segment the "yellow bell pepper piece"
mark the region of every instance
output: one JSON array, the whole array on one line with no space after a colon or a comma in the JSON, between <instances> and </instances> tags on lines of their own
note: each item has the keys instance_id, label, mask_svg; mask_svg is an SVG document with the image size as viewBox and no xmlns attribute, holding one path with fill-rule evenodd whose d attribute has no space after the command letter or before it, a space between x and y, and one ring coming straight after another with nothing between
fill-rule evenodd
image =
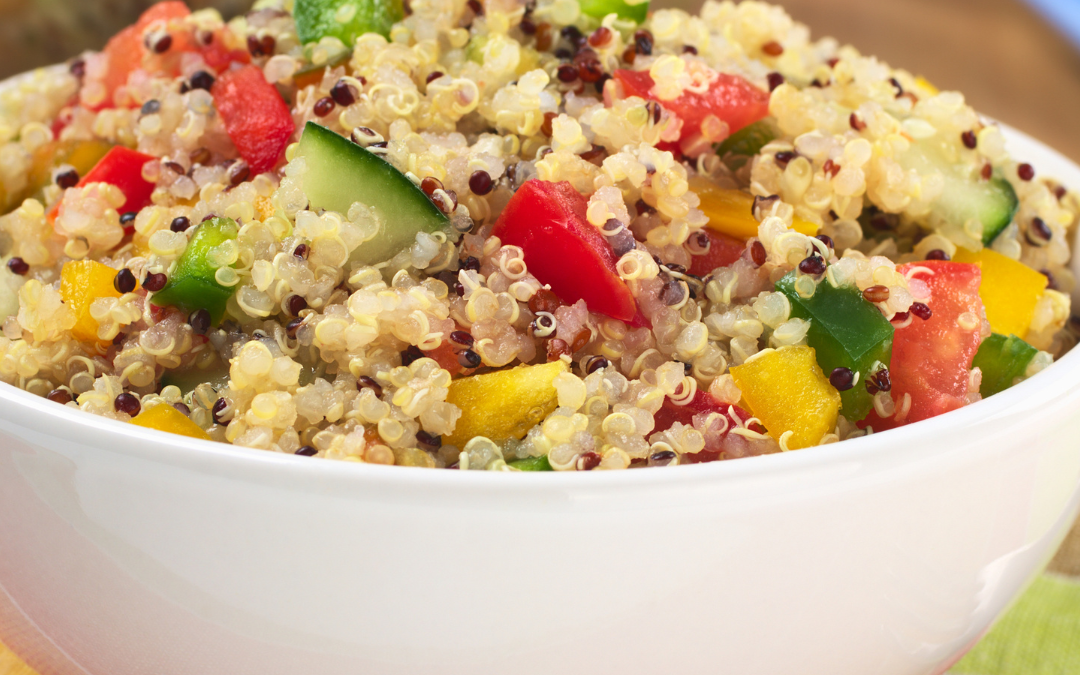
<instances>
[{"instance_id":1,"label":"yellow bell pepper piece","mask_svg":"<svg viewBox=\"0 0 1080 675\"><path fill-rule=\"evenodd\" d=\"M475 436L484 436L496 442L501 442L513 438L521 438L535 425L557 408L557 391L553 383L556 376L569 370L567 364L559 360L550 363L532 366L520 366L512 369L458 379L450 384L447 400L462 410L462 416L457 422L454 432L444 441L461 448Z\"/></svg>"},{"instance_id":2,"label":"yellow bell pepper piece","mask_svg":"<svg viewBox=\"0 0 1080 675\"><path fill-rule=\"evenodd\" d=\"M709 219L708 228L745 241L758 235L758 222L754 217L752 212L754 200L753 196L741 190L721 188L704 176L695 176L689 180L689 186L698 196L701 202L699 207ZM796 216L793 221L793 229L805 235L812 236L817 234L819 226Z\"/></svg>"},{"instance_id":3,"label":"yellow bell pepper piece","mask_svg":"<svg viewBox=\"0 0 1080 675\"><path fill-rule=\"evenodd\" d=\"M122 295L116 290L113 283L117 270L101 263L89 260L66 262L61 269L61 297L77 317L76 323L71 332L76 339L86 343L96 343L107 346L107 341L100 340L98 336L98 323L90 314L90 306L94 300L104 297L118 298Z\"/></svg>"},{"instance_id":4,"label":"yellow bell pepper piece","mask_svg":"<svg viewBox=\"0 0 1080 675\"><path fill-rule=\"evenodd\" d=\"M940 93L939 89L930 82L924 77L920 75L915 78L915 83L920 92L930 97L936 96Z\"/></svg>"},{"instance_id":5,"label":"yellow bell pepper piece","mask_svg":"<svg viewBox=\"0 0 1080 675\"><path fill-rule=\"evenodd\" d=\"M817 363L815 350L807 346L788 346L773 350L766 350L754 356L742 365L731 368L731 375L743 393L743 399L754 416L760 420L772 437L778 440L788 432L792 432L785 443L789 449L804 448L818 444L824 435L833 431L836 425L841 401L839 393L831 384Z\"/></svg>"},{"instance_id":6,"label":"yellow bell pepper piece","mask_svg":"<svg viewBox=\"0 0 1080 675\"><path fill-rule=\"evenodd\" d=\"M979 293L985 307L987 317L993 332L1005 335L1013 334L1022 338L1027 335L1033 318L1036 305L1048 284L1048 277L1020 262L986 248L976 253L959 247L953 257L953 261L978 264L981 269L982 277Z\"/></svg>"},{"instance_id":7,"label":"yellow bell pepper piece","mask_svg":"<svg viewBox=\"0 0 1080 675\"><path fill-rule=\"evenodd\" d=\"M143 411L131 420L132 424L143 427L203 440L212 440L206 432L185 415L169 404L162 403Z\"/></svg>"}]
</instances>

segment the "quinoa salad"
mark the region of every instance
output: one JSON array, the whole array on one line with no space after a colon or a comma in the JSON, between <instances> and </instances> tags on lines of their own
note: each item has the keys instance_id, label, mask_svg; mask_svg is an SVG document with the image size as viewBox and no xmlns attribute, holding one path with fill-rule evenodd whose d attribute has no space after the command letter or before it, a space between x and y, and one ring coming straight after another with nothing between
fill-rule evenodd
<instances>
[{"instance_id":1,"label":"quinoa salad","mask_svg":"<svg viewBox=\"0 0 1080 675\"><path fill-rule=\"evenodd\" d=\"M155 5L103 48L64 65L23 75L0 92L0 380L61 405L161 431L276 452L365 463L470 470L572 471L671 466L790 451L886 431L975 403L1038 373L1071 347L1069 246L1080 208L1077 195L1006 152L1003 132L953 93L828 38L816 41L780 8L757 2L705 1L699 15L618 0L262 0L233 20L172 1Z\"/></svg>"}]
</instances>

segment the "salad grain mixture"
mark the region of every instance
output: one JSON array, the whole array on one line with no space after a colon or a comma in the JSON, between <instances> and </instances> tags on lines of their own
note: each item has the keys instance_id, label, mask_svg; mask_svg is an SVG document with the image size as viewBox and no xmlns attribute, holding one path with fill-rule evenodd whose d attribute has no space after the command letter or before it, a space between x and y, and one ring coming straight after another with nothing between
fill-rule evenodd
<instances>
[{"instance_id":1,"label":"salad grain mixture","mask_svg":"<svg viewBox=\"0 0 1080 675\"><path fill-rule=\"evenodd\" d=\"M594 470L707 462L817 446L913 423L981 400L1034 375L1071 347L1069 254L1080 204L1076 195L1006 152L1003 133L954 94L829 39L815 40L780 8L757 2L706 1L699 16L620 0L259 0L248 14L226 22L213 11L190 12L181 2L160 2L96 53L21 77L0 94L0 321L0 380L64 405L153 429L277 452L381 464L491 470Z\"/></svg>"}]
</instances>

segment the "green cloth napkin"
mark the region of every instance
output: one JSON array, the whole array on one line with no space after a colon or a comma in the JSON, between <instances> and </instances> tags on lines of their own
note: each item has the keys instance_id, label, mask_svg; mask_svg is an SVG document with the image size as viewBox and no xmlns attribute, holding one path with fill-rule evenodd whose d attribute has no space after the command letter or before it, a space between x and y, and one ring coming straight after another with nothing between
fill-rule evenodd
<instances>
[{"instance_id":1,"label":"green cloth napkin","mask_svg":"<svg viewBox=\"0 0 1080 675\"><path fill-rule=\"evenodd\" d=\"M1049 573L1040 576L1012 608L977 646L949 672L952 675L1080 675L1080 579Z\"/></svg>"}]
</instances>

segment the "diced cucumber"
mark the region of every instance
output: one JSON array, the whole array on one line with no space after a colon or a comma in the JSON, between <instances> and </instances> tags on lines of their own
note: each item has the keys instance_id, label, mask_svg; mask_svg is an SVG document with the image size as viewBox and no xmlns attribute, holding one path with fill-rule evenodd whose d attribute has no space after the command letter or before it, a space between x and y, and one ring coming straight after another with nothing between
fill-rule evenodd
<instances>
[{"instance_id":1,"label":"diced cucumber","mask_svg":"<svg viewBox=\"0 0 1080 675\"><path fill-rule=\"evenodd\" d=\"M778 137L778 130L775 122L770 118L766 118L747 126L734 133L716 147L717 155L732 169L736 170L740 168L751 158L759 154L764 146Z\"/></svg>"},{"instance_id":2,"label":"diced cucumber","mask_svg":"<svg viewBox=\"0 0 1080 675\"><path fill-rule=\"evenodd\" d=\"M1032 360L1038 353L1037 349L1014 335L1005 336L995 333L982 342L973 361L973 367L978 367L982 372L980 393L984 398L1000 392L1023 380L1028 367Z\"/></svg>"},{"instance_id":3,"label":"diced cucumber","mask_svg":"<svg viewBox=\"0 0 1080 675\"><path fill-rule=\"evenodd\" d=\"M934 226L948 226L961 229L970 219L978 220L982 225L982 243L988 246L1012 220L1018 207L1018 199L1011 185L1003 178L997 175L986 180L959 167L956 161L949 161L946 150L932 138L927 140L912 143L910 150L899 158L901 165L908 170L914 169L923 176L938 170L944 178L944 190L932 206L930 224Z\"/></svg>"},{"instance_id":4,"label":"diced cucumber","mask_svg":"<svg viewBox=\"0 0 1080 675\"><path fill-rule=\"evenodd\" d=\"M600 19L612 13L617 14L620 18L634 21L640 25L646 18L650 1L644 0L643 2L633 3L622 0L579 0L581 12L592 17Z\"/></svg>"},{"instance_id":5,"label":"diced cucumber","mask_svg":"<svg viewBox=\"0 0 1080 675\"><path fill-rule=\"evenodd\" d=\"M331 36L339 39L350 49L358 36L368 33L377 33L388 38L393 24L405 18L402 0L296 0L293 11L298 36L303 44L320 41L323 37Z\"/></svg>"},{"instance_id":6,"label":"diced cucumber","mask_svg":"<svg viewBox=\"0 0 1080 675\"><path fill-rule=\"evenodd\" d=\"M172 386L178 387L184 395L190 393L198 386L205 383L211 385L215 390L219 390L227 386L230 379L229 365L219 362L208 368L202 369L192 366L182 370L166 371L162 376L160 382L161 387Z\"/></svg>"},{"instance_id":7,"label":"diced cucumber","mask_svg":"<svg viewBox=\"0 0 1080 675\"><path fill-rule=\"evenodd\" d=\"M513 461L508 463L509 466L520 471L553 471L547 456L543 456L535 457Z\"/></svg>"},{"instance_id":8,"label":"diced cucumber","mask_svg":"<svg viewBox=\"0 0 1080 675\"><path fill-rule=\"evenodd\" d=\"M352 261L365 265L386 261L413 243L418 232L433 232L448 229L449 220L418 187L389 163L334 132L308 121L300 141L296 156L304 158L307 168L302 180L303 189L312 207L347 214L353 203L358 201L374 209L382 221L382 228L374 238L361 244L352 255Z\"/></svg>"}]
</instances>

